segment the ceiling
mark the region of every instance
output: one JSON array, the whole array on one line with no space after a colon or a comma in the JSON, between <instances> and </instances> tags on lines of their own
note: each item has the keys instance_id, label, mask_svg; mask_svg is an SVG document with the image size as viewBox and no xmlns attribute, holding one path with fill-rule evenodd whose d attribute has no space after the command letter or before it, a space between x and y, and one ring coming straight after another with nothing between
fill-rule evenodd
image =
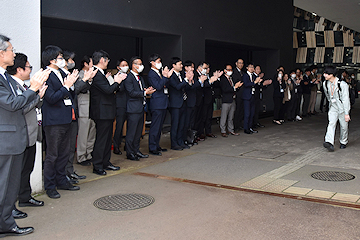
<instances>
[{"instance_id":1,"label":"ceiling","mask_svg":"<svg viewBox=\"0 0 360 240\"><path fill-rule=\"evenodd\" d=\"M313 12L320 16L351 29L360 32L360 0L294 0L294 6L300 8L309 12Z\"/></svg>"}]
</instances>

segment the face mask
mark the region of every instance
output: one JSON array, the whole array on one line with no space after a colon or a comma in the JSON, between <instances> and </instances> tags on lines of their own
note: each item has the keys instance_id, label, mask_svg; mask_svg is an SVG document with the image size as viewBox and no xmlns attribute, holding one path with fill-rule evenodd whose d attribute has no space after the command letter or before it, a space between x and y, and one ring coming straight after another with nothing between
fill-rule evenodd
<instances>
[{"instance_id":1,"label":"face mask","mask_svg":"<svg viewBox=\"0 0 360 240\"><path fill-rule=\"evenodd\" d=\"M144 69L144 65L140 65L138 69L137 68L138 73L141 73Z\"/></svg>"},{"instance_id":2,"label":"face mask","mask_svg":"<svg viewBox=\"0 0 360 240\"><path fill-rule=\"evenodd\" d=\"M291 78L295 78L296 76L296 74L291 74Z\"/></svg>"},{"instance_id":3,"label":"face mask","mask_svg":"<svg viewBox=\"0 0 360 240\"><path fill-rule=\"evenodd\" d=\"M129 71L129 66L124 66L126 67L120 67L120 71L123 73L127 73L128 69Z\"/></svg>"},{"instance_id":4,"label":"face mask","mask_svg":"<svg viewBox=\"0 0 360 240\"><path fill-rule=\"evenodd\" d=\"M162 63L161 62L159 63L155 63L155 65L156 69L160 70L162 67Z\"/></svg>"},{"instance_id":5,"label":"face mask","mask_svg":"<svg viewBox=\"0 0 360 240\"><path fill-rule=\"evenodd\" d=\"M69 70L74 68L75 67L75 63L68 63L67 67Z\"/></svg>"},{"instance_id":6,"label":"face mask","mask_svg":"<svg viewBox=\"0 0 360 240\"><path fill-rule=\"evenodd\" d=\"M63 59L59 61L57 60L55 64L55 65L60 68L64 68L66 64L65 59Z\"/></svg>"},{"instance_id":7,"label":"face mask","mask_svg":"<svg viewBox=\"0 0 360 240\"><path fill-rule=\"evenodd\" d=\"M228 71L225 73L229 76L231 76L233 72L232 71Z\"/></svg>"},{"instance_id":8,"label":"face mask","mask_svg":"<svg viewBox=\"0 0 360 240\"><path fill-rule=\"evenodd\" d=\"M282 78L282 74L280 72L278 75L279 78Z\"/></svg>"},{"instance_id":9,"label":"face mask","mask_svg":"<svg viewBox=\"0 0 360 240\"><path fill-rule=\"evenodd\" d=\"M201 72L202 75L206 75L207 73L206 69L202 69Z\"/></svg>"},{"instance_id":10,"label":"face mask","mask_svg":"<svg viewBox=\"0 0 360 240\"><path fill-rule=\"evenodd\" d=\"M352 79L356 78L354 77L356 76L351 76Z\"/></svg>"}]
</instances>

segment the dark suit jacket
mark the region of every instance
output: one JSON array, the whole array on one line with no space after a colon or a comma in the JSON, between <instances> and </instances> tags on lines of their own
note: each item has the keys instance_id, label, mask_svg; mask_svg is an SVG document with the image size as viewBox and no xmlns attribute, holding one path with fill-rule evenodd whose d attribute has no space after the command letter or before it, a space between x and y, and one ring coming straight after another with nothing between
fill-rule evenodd
<instances>
[{"instance_id":1,"label":"dark suit jacket","mask_svg":"<svg viewBox=\"0 0 360 240\"><path fill-rule=\"evenodd\" d=\"M235 84L240 81L242 81L243 75L246 74L242 71L239 72L236 67L233 70L233 72L232 76L234 84ZM244 89L244 86L242 86L236 90L236 94L237 98L242 98L242 94Z\"/></svg>"},{"instance_id":2,"label":"dark suit jacket","mask_svg":"<svg viewBox=\"0 0 360 240\"><path fill-rule=\"evenodd\" d=\"M6 79L0 74L0 133L1 155L17 155L23 153L28 143L26 122L23 111L24 107L32 101L36 99L37 95L34 91L29 90L20 95L14 95ZM16 81L11 78L9 81Z\"/></svg>"},{"instance_id":3,"label":"dark suit jacket","mask_svg":"<svg viewBox=\"0 0 360 240\"><path fill-rule=\"evenodd\" d=\"M306 75L306 74L303 76L303 80L301 81L302 91L303 94L311 94L311 89L312 85L310 81L312 81L309 79L311 78ZM306 86L305 83L308 83Z\"/></svg>"},{"instance_id":4,"label":"dark suit jacket","mask_svg":"<svg viewBox=\"0 0 360 240\"><path fill-rule=\"evenodd\" d=\"M72 122L72 106L68 105L69 106L65 105L64 100L65 99L69 98L74 105L73 94L65 88L60 80L53 71L51 72L46 82L48 86L44 96L43 103L42 107L43 119L42 123L44 127L50 125L56 125L67 124ZM63 78L66 77L65 73L60 70L61 74L62 74Z\"/></svg>"},{"instance_id":5,"label":"dark suit jacket","mask_svg":"<svg viewBox=\"0 0 360 240\"><path fill-rule=\"evenodd\" d=\"M252 83L249 75L246 71L246 74L245 72L242 79L243 83L243 92L242 97L244 100L248 100L251 99L252 95L252 89L255 85L253 81Z\"/></svg>"},{"instance_id":6,"label":"dark suit jacket","mask_svg":"<svg viewBox=\"0 0 360 240\"><path fill-rule=\"evenodd\" d=\"M199 74L195 69L194 74L194 82L197 82L199 84L195 91L196 91L196 103L195 105L199 107L203 103L204 93L203 88L200 83L199 80L200 75Z\"/></svg>"},{"instance_id":7,"label":"dark suit jacket","mask_svg":"<svg viewBox=\"0 0 360 240\"><path fill-rule=\"evenodd\" d=\"M273 97L283 98L284 96L284 92L286 87L286 83L283 81L282 80L281 87L280 89L280 84L278 80L277 79L276 77L275 80L273 82L273 89L274 87ZM283 89L283 92L281 92L281 89Z\"/></svg>"},{"instance_id":8,"label":"dark suit jacket","mask_svg":"<svg viewBox=\"0 0 360 240\"><path fill-rule=\"evenodd\" d=\"M111 85L105 76L99 70L93 79L93 81L90 90L90 118L94 120L114 120L116 113L116 105L115 96L114 92L119 88L119 84L115 82Z\"/></svg>"},{"instance_id":9,"label":"dark suit jacket","mask_svg":"<svg viewBox=\"0 0 360 240\"><path fill-rule=\"evenodd\" d=\"M153 70L151 69L148 74L148 80L149 86L151 86L157 90L152 94L150 101L150 106L149 104L150 109L154 110L155 109L167 109L169 102L168 97L169 96L164 93L164 86L168 83L169 79L163 76L161 77Z\"/></svg>"},{"instance_id":10,"label":"dark suit jacket","mask_svg":"<svg viewBox=\"0 0 360 240\"><path fill-rule=\"evenodd\" d=\"M126 108L127 102L127 97L124 82L123 80L120 85L116 92L116 107L119 108Z\"/></svg>"},{"instance_id":11,"label":"dark suit jacket","mask_svg":"<svg viewBox=\"0 0 360 240\"><path fill-rule=\"evenodd\" d=\"M144 98L144 90L141 89L137 79L136 78L133 73L130 72L127 76L127 77L124 81L124 85L126 90L127 98L127 112L130 113L142 113L144 109L144 104L143 106ZM143 79L140 75L140 79L143 89L145 86L145 84Z\"/></svg>"},{"instance_id":12,"label":"dark suit jacket","mask_svg":"<svg viewBox=\"0 0 360 240\"><path fill-rule=\"evenodd\" d=\"M190 85L188 83L188 85L185 89L185 91L187 95L187 99L186 101L187 107L189 107L191 108L195 106L197 99L197 89L202 87L199 81L194 77L193 80L194 80L194 84ZM184 80L185 77L185 72L181 72L181 75Z\"/></svg>"},{"instance_id":13,"label":"dark suit jacket","mask_svg":"<svg viewBox=\"0 0 360 240\"><path fill-rule=\"evenodd\" d=\"M205 79L203 90L204 100L204 104L208 104L206 105L213 103L214 100L213 91L212 85L210 83L208 78L206 81Z\"/></svg>"},{"instance_id":14,"label":"dark suit jacket","mask_svg":"<svg viewBox=\"0 0 360 240\"><path fill-rule=\"evenodd\" d=\"M175 72L174 71L171 77L170 77L168 85L169 87L169 99L170 107L173 108L181 108L184 102L183 97L185 90L188 84L183 78L181 83L180 80L178 76L177 76Z\"/></svg>"},{"instance_id":15,"label":"dark suit jacket","mask_svg":"<svg viewBox=\"0 0 360 240\"><path fill-rule=\"evenodd\" d=\"M217 81L214 83L214 87L218 87L221 89L222 101L224 103L232 103L234 99L235 91L233 85L232 87L228 79L225 75L223 75L220 77L220 81Z\"/></svg>"}]
</instances>

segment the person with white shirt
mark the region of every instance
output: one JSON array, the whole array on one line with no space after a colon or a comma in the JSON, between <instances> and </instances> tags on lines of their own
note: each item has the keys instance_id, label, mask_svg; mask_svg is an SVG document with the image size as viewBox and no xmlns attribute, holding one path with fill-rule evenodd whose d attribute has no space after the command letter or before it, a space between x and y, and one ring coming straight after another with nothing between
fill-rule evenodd
<instances>
[{"instance_id":1,"label":"person with white shirt","mask_svg":"<svg viewBox=\"0 0 360 240\"><path fill-rule=\"evenodd\" d=\"M63 57L62 51L59 47L50 45L46 47L42 54L42 61L44 66L51 70L51 72L47 81L48 88L45 94L42 107L43 119L43 126L45 134L46 146L46 155L44 161L44 185L47 195L51 198L61 198L57 190L78 190L81 188L71 184L66 177L66 172L65 168L69 159L70 145L70 133L72 120L75 119L75 113L73 101L73 93L70 89L78 77L78 71L74 70L72 74L67 75L61 70L65 65L65 61Z\"/></svg>"}]
</instances>

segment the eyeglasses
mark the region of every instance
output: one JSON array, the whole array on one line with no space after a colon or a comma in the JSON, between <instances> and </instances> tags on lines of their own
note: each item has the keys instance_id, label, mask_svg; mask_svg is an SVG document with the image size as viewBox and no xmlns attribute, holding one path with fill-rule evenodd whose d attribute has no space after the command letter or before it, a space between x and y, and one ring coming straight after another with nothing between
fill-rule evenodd
<instances>
[{"instance_id":1,"label":"eyeglasses","mask_svg":"<svg viewBox=\"0 0 360 240\"><path fill-rule=\"evenodd\" d=\"M63 60L65 58L61 57L59 57L55 59Z\"/></svg>"},{"instance_id":2,"label":"eyeglasses","mask_svg":"<svg viewBox=\"0 0 360 240\"><path fill-rule=\"evenodd\" d=\"M33 68L33 66L24 66L30 68L31 71Z\"/></svg>"},{"instance_id":3,"label":"eyeglasses","mask_svg":"<svg viewBox=\"0 0 360 240\"><path fill-rule=\"evenodd\" d=\"M6 49L2 51L12 51L14 54L16 51L16 49L14 48L10 49Z\"/></svg>"}]
</instances>

